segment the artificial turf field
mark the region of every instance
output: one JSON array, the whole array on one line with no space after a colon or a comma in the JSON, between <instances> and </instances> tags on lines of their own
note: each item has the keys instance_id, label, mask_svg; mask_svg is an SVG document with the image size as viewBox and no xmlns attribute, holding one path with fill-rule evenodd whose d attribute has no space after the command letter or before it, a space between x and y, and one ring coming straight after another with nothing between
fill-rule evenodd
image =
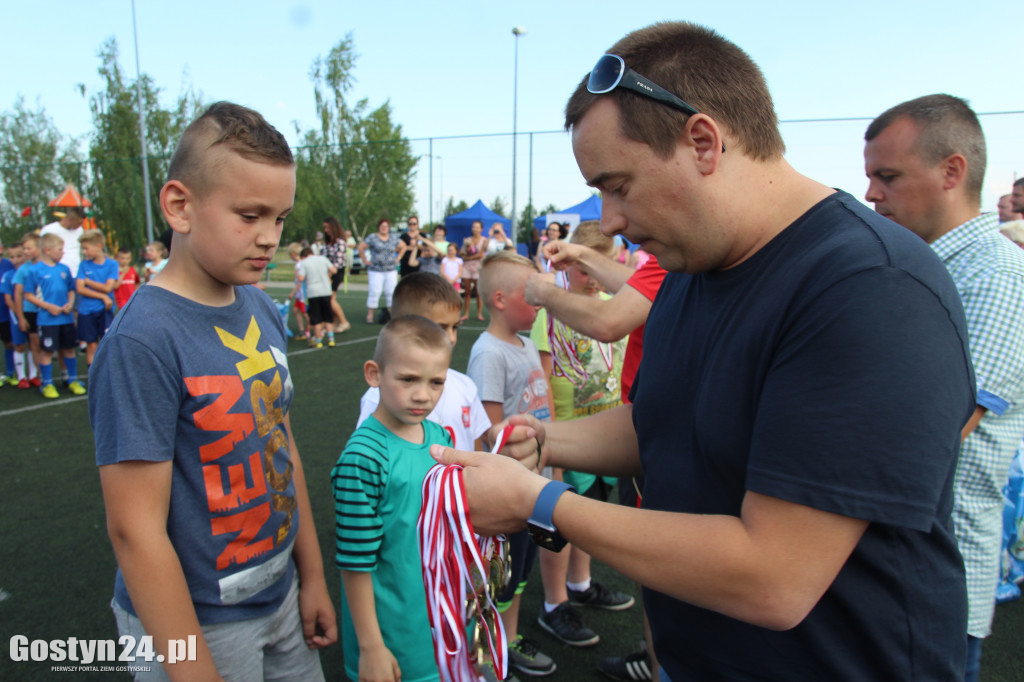
<instances>
[{"instance_id":1,"label":"artificial turf field","mask_svg":"<svg viewBox=\"0 0 1024 682\"><path fill-rule=\"evenodd\" d=\"M14 634L34 639L118 639L110 608L115 564L107 534L85 398L72 398L63 390L60 400L46 401L33 392L6 387L0 389L0 429L3 474L0 478L0 535L6 548L0 554L0 639L5 647L0 659L0 681L49 680L68 674L51 670L51 663L13 662L7 646ZM370 355L380 326L365 324L364 292L338 295L353 328L338 338L337 348L310 350L303 341L289 342L289 364L296 390L290 418L303 461L331 594L337 604L341 581L333 562L333 505L329 472L354 427L363 390L362 364ZM631 652L642 635L639 606L623 613L585 611L586 623L602 636L599 645L575 650L556 641L535 624L542 598L536 565L521 608L520 631L537 642L559 664L550 681L604 679L594 666L599 658ZM1024 630L1024 601L998 606L993 634L983 646L982 682L1020 682L1024 677L1020 638ZM473 320L462 327L451 365L464 372L471 346L486 324ZM345 680L340 644L320 652L327 680ZM594 577L612 587L639 596L630 582L594 561ZM126 673L78 672L73 679L129 679ZM271 293L282 299L287 290L274 289Z\"/></svg>"}]
</instances>

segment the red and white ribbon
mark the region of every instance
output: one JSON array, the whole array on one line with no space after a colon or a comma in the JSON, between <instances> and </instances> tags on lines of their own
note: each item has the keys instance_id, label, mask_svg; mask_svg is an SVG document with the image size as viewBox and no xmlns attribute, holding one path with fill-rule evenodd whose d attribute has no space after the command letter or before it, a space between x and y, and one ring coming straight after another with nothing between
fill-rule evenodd
<instances>
[{"instance_id":1,"label":"red and white ribbon","mask_svg":"<svg viewBox=\"0 0 1024 682\"><path fill-rule=\"evenodd\" d=\"M469 612L475 613L484 631L497 678L504 679L508 674L507 641L503 624L487 588L492 557L506 561L504 536L480 537L473 532L463 480L463 466L437 464L426 474L422 489L423 501L417 527L429 619L434 641L435 658L442 682L475 682L483 679L466 636ZM504 444L513 427L508 425L492 451L496 453ZM482 614L491 613L490 623Z\"/></svg>"}]
</instances>

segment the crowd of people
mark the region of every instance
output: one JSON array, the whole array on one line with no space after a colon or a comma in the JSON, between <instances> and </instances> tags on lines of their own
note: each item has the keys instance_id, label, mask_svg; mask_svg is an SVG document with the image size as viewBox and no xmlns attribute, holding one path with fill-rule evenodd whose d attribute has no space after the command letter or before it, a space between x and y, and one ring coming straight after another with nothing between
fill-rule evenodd
<instances>
[{"instance_id":1,"label":"crowd of people","mask_svg":"<svg viewBox=\"0 0 1024 682\"><path fill-rule=\"evenodd\" d=\"M999 569L1004 484L1024 433L1024 179L1015 183L995 214L980 210L986 143L976 115L964 100L943 93L905 101L880 114L866 129L863 161L874 210L788 166L770 93L759 69L741 49L707 28L679 21L631 32L604 54L568 99L565 123L581 173L603 196L602 221L550 226L533 259L521 256L501 227L475 223L462 245L447 243L442 227L426 238L415 215L399 235L386 218L358 245L328 218L322 254L295 244L296 300L305 284L311 343L318 347L351 326L332 304L354 247L370 274L366 321L384 323L367 363L360 418L332 473L341 603L332 604L289 413L293 393L282 316L256 285L274 254L295 193L295 164L286 140L255 111L221 101L188 126L173 156L159 204L175 236L158 275L113 311L124 279L103 256L102 234L81 234L81 266L62 265L69 237L28 235L10 257L31 262L0 278L14 283L10 368L38 346L38 381L50 386L55 353L74 377L77 338L107 332L91 357L90 410L109 532L118 564L113 605L120 635L152 636L157 654L189 635L197 638L196 658L136 673L136 679L323 679L317 652L341 639L346 673L352 680L439 680L437 660L453 643L433 641L417 532L425 476L435 463L460 465L467 514L479 534L508 536L508 580L491 596L508 641L508 678L554 673L558 654L520 633L520 599L534 561L540 565L543 605L536 621L554 640L582 648L600 641L583 609L630 610L635 599L592 579L591 557L642 585L646 642L635 653L594 662L610 678L628 680L978 680L982 641L990 633ZM486 329L473 344L465 375L450 366L460 324L470 317L473 297ZM66 327L78 293L79 333ZM69 211L59 228L72 231L81 216ZM643 247L637 259L613 235ZM485 656L480 675L497 677Z\"/></svg>"}]
</instances>

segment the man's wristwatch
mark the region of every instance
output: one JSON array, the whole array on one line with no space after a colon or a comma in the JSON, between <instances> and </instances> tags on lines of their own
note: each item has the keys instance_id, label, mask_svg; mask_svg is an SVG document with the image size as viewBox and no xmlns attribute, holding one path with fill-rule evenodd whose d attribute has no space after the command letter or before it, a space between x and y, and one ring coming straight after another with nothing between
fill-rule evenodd
<instances>
[{"instance_id":1,"label":"man's wristwatch","mask_svg":"<svg viewBox=\"0 0 1024 682\"><path fill-rule=\"evenodd\" d=\"M545 485L536 501L531 515L527 523L530 536L534 543L543 548L555 552L560 552L567 543L566 539L559 534L553 522L553 512L557 502L561 495L568 490L576 492L576 488L562 481L551 480Z\"/></svg>"}]
</instances>

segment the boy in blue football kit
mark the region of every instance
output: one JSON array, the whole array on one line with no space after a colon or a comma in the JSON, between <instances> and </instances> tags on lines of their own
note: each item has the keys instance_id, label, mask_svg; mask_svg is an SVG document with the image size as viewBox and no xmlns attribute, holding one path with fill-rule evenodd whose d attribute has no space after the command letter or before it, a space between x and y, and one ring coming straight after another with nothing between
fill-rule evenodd
<instances>
[{"instance_id":1,"label":"boy in blue football kit","mask_svg":"<svg viewBox=\"0 0 1024 682\"><path fill-rule=\"evenodd\" d=\"M46 399L56 399L59 395L53 383L52 370L53 353L59 351L67 367L70 382L67 387L75 395L82 395L86 392L84 386L78 381L75 351L77 344L73 314L75 295L74 280L68 267L59 262L63 254L64 242L58 235L48 234L40 238L42 257L27 273L24 282L24 299L38 307L37 323L41 352L38 358L42 384L41 393Z\"/></svg>"},{"instance_id":2,"label":"boy in blue football kit","mask_svg":"<svg viewBox=\"0 0 1024 682\"><path fill-rule=\"evenodd\" d=\"M136 674L136 680L324 680L316 650L337 641L336 615L327 588L302 465L291 431L289 413L293 393L282 321L273 302L255 286L278 248L283 223L295 200L295 165L285 138L255 111L225 102L215 104L187 128L170 163L169 179L161 191L161 208L175 235L168 265L129 300L100 344L90 375L90 414L110 536L118 564L113 605L120 635L148 636L164 664ZM171 663L165 660L173 642L196 640L196 660Z\"/></svg>"},{"instance_id":3,"label":"boy in blue football kit","mask_svg":"<svg viewBox=\"0 0 1024 682\"><path fill-rule=\"evenodd\" d=\"M113 292L117 285L119 275L118 262L105 256L104 249L104 235L99 229L93 229L85 232L79 239L83 257L76 275L76 289L79 296L78 317L77 323L78 339L86 343L86 363L91 366L98 343L110 325L113 319Z\"/></svg>"}]
</instances>

